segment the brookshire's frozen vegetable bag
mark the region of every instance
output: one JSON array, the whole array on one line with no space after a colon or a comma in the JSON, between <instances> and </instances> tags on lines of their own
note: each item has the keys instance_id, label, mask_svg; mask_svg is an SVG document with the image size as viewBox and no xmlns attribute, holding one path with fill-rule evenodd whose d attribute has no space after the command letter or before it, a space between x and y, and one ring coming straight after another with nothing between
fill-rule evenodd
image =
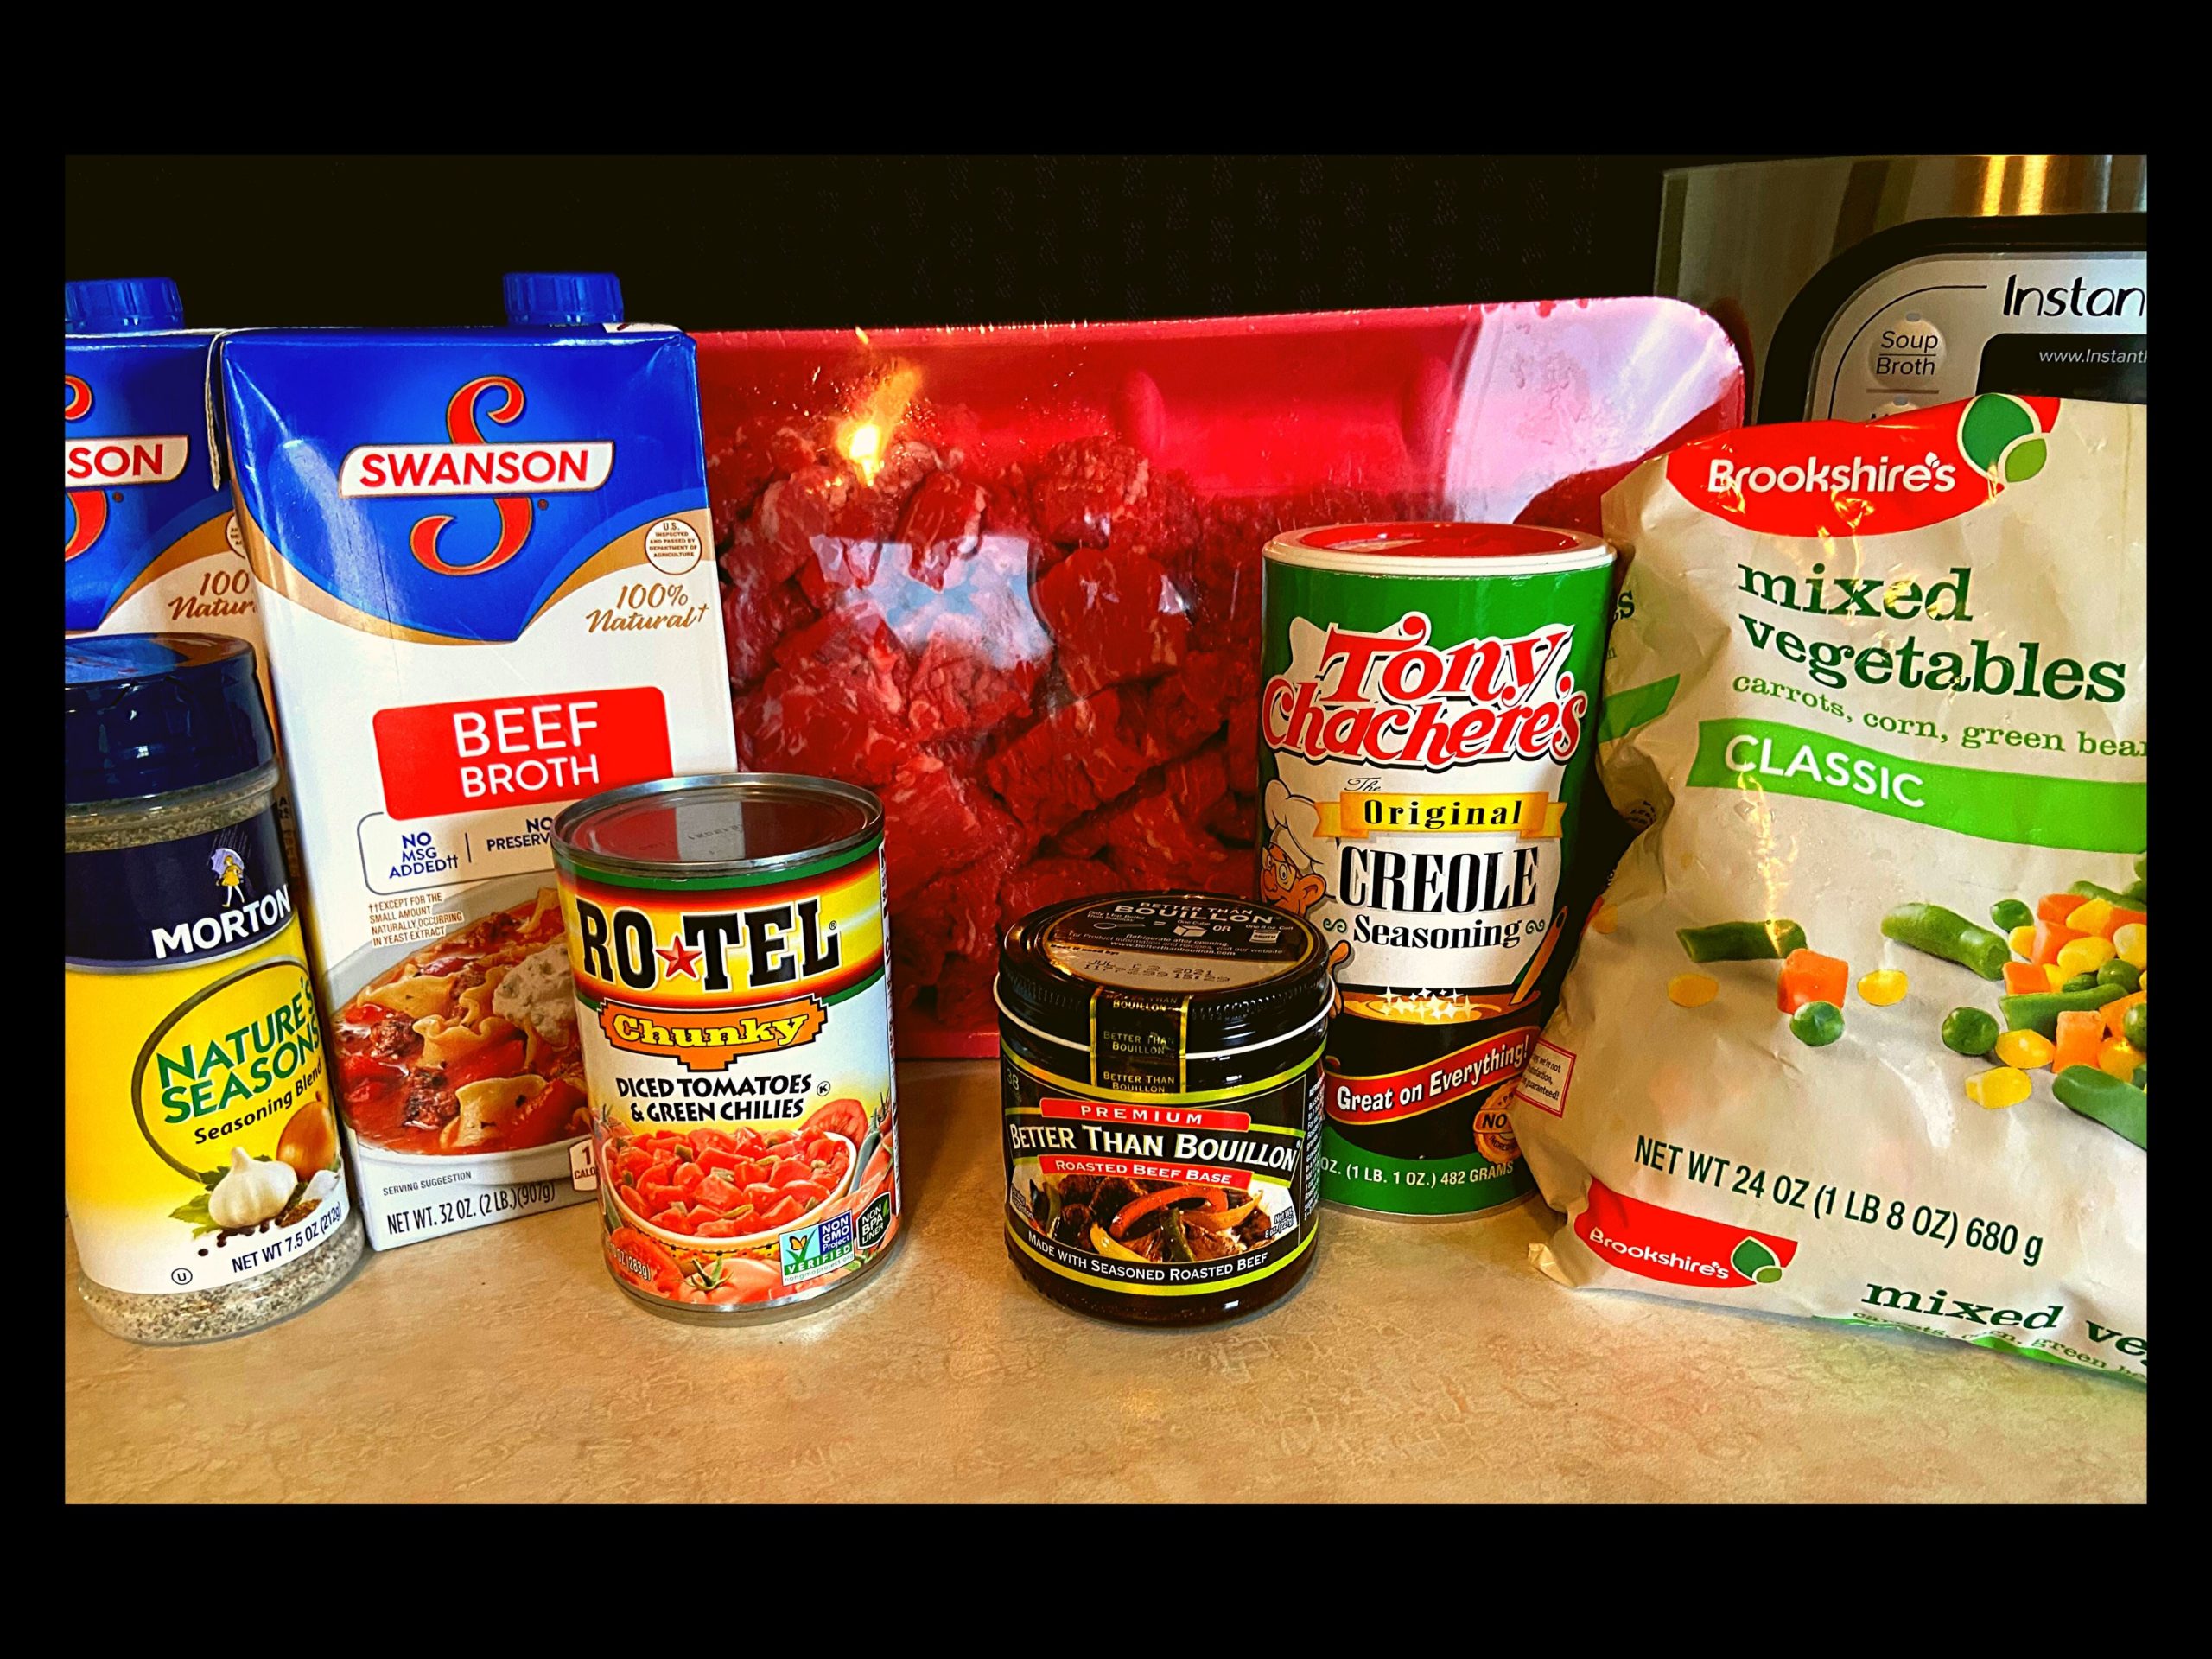
<instances>
[{"instance_id":1,"label":"brookshire's frozen vegetable bag","mask_svg":"<svg viewBox=\"0 0 2212 1659\"><path fill-rule=\"evenodd\" d=\"M1828 423L1750 429L1697 442L1641 467L1605 497L1605 530L1630 560L1610 647L1599 769L1616 806L1643 829L1620 864L1510 1108L1514 1130L1548 1200L1568 1218L1538 1263L1558 1281L1927 1332L2141 1379L2146 1371L2147 1009L2145 410L1991 395L1872 424Z\"/></svg>"}]
</instances>

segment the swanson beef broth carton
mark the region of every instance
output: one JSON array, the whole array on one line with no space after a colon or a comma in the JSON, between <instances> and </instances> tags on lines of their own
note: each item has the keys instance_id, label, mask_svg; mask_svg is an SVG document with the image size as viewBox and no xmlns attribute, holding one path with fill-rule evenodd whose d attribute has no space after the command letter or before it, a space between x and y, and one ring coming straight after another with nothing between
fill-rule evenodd
<instances>
[{"instance_id":1,"label":"swanson beef broth carton","mask_svg":"<svg viewBox=\"0 0 2212 1659\"><path fill-rule=\"evenodd\" d=\"M257 578L300 835L313 943L345 1124L372 1243L384 1249L581 1200L592 1192L588 1102L549 836L556 814L574 800L626 784L735 765L690 339L672 329L619 327L619 299L590 281L511 278L509 328L412 333L251 331L223 340L220 370L239 521Z\"/></svg>"},{"instance_id":2,"label":"swanson beef broth carton","mask_svg":"<svg viewBox=\"0 0 2212 1659\"><path fill-rule=\"evenodd\" d=\"M216 333L186 330L178 288L165 277L76 282L65 284L65 634L180 631L232 635L262 644L253 578L232 518L232 500L210 451L206 409L208 363Z\"/></svg>"}]
</instances>

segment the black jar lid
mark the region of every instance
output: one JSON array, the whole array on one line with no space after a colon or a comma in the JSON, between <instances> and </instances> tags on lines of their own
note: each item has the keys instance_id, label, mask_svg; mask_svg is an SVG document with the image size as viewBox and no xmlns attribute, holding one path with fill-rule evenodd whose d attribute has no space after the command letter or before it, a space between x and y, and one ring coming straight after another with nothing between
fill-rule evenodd
<instances>
[{"instance_id":1,"label":"black jar lid","mask_svg":"<svg viewBox=\"0 0 2212 1659\"><path fill-rule=\"evenodd\" d=\"M1007 928L1001 944L997 995L1001 1014L1038 1035L1078 1051L1093 1044L1095 1001L1103 995L1119 1003L1154 999L1181 1006L1185 1058L1197 1060L1262 1047L1310 1031L1316 1044L1332 996L1325 944L1310 923L1263 904L1201 892L1128 892L1072 899L1039 909Z\"/></svg>"},{"instance_id":2,"label":"black jar lid","mask_svg":"<svg viewBox=\"0 0 2212 1659\"><path fill-rule=\"evenodd\" d=\"M65 804L76 804L127 799L216 784L268 766L275 754L270 724L257 677L253 648L243 640L222 635L162 633L77 637L65 641Z\"/></svg>"}]
</instances>

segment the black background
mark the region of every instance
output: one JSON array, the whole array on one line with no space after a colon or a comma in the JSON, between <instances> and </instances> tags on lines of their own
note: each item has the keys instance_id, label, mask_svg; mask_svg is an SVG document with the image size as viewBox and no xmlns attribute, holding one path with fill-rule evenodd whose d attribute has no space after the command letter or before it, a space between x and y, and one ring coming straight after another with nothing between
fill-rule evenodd
<instances>
[{"instance_id":1,"label":"black background","mask_svg":"<svg viewBox=\"0 0 2212 1659\"><path fill-rule=\"evenodd\" d=\"M630 317L700 329L1089 320L1458 302L1649 292L1663 168L1726 156L1314 157L1311 156L362 157L73 156L66 162L66 278L164 275L179 281L192 326L473 324L500 321L499 276L513 269L614 270L623 280Z\"/></svg>"}]
</instances>

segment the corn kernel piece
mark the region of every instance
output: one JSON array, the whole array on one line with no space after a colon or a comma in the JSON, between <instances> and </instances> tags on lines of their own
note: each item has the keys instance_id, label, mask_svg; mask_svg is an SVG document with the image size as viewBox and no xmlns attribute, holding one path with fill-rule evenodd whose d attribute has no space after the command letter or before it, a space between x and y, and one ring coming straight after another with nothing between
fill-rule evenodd
<instances>
[{"instance_id":1,"label":"corn kernel piece","mask_svg":"<svg viewBox=\"0 0 2212 1659\"><path fill-rule=\"evenodd\" d=\"M2044 970L2050 990L2054 991L2061 990L2072 976L2056 963L2044 965Z\"/></svg>"},{"instance_id":2,"label":"corn kernel piece","mask_svg":"<svg viewBox=\"0 0 2212 1659\"><path fill-rule=\"evenodd\" d=\"M2082 933L2102 935L2114 908L2108 901L2100 899L2090 899L2071 912L2064 919L2064 925Z\"/></svg>"},{"instance_id":3,"label":"corn kernel piece","mask_svg":"<svg viewBox=\"0 0 2212 1659\"><path fill-rule=\"evenodd\" d=\"M2145 1051L2139 1049L2124 1039L2115 1039L2104 1045L2100 1052L2097 1063L2100 1069L2122 1081L2131 1081L2135 1069L2145 1063L2147 1057Z\"/></svg>"},{"instance_id":4,"label":"corn kernel piece","mask_svg":"<svg viewBox=\"0 0 2212 1659\"><path fill-rule=\"evenodd\" d=\"M2147 924L2127 924L2115 930L2112 943L2119 957L2140 969L2147 966Z\"/></svg>"},{"instance_id":5,"label":"corn kernel piece","mask_svg":"<svg viewBox=\"0 0 2212 1659\"><path fill-rule=\"evenodd\" d=\"M2055 1052L2054 1044L2034 1029L2008 1030L1998 1038L1992 1052L2004 1066L2026 1071L2049 1065Z\"/></svg>"},{"instance_id":6,"label":"corn kernel piece","mask_svg":"<svg viewBox=\"0 0 2212 1659\"><path fill-rule=\"evenodd\" d=\"M1611 935L1615 932L1618 924L1618 908L1609 901L1601 903L1590 922L1591 931L1602 935Z\"/></svg>"},{"instance_id":7,"label":"corn kernel piece","mask_svg":"<svg viewBox=\"0 0 2212 1659\"><path fill-rule=\"evenodd\" d=\"M2007 936L2008 943L2013 954L2023 958L2033 959L2037 928L2031 924L2012 929Z\"/></svg>"},{"instance_id":8,"label":"corn kernel piece","mask_svg":"<svg viewBox=\"0 0 2212 1659\"><path fill-rule=\"evenodd\" d=\"M2115 949L2112 943L2099 936L2088 935L2070 941L2059 949L2056 963L2070 976L2085 973L2093 974L2115 955Z\"/></svg>"},{"instance_id":9,"label":"corn kernel piece","mask_svg":"<svg viewBox=\"0 0 2212 1659\"><path fill-rule=\"evenodd\" d=\"M2139 975L2138 984L2138 989L2147 994L2147 971L2145 968Z\"/></svg>"},{"instance_id":10,"label":"corn kernel piece","mask_svg":"<svg viewBox=\"0 0 2212 1659\"><path fill-rule=\"evenodd\" d=\"M1887 1007L1903 1000L1909 989L1909 978L1902 969L1882 969L1871 971L1860 977L1856 985L1861 1000L1872 1006Z\"/></svg>"},{"instance_id":11,"label":"corn kernel piece","mask_svg":"<svg viewBox=\"0 0 2212 1659\"><path fill-rule=\"evenodd\" d=\"M2026 1099L2032 1091L2032 1081L2022 1071L2009 1065L1999 1065L1967 1078L1965 1087L1969 1100L1986 1109L1999 1109L2013 1106Z\"/></svg>"},{"instance_id":12,"label":"corn kernel piece","mask_svg":"<svg viewBox=\"0 0 2212 1659\"><path fill-rule=\"evenodd\" d=\"M1707 976L1686 972L1673 977L1668 982L1667 993L1669 1001L1678 1007L1691 1008L1701 1007L1712 1001L1719 989L1718 981Z\"/></svg>"}]
</instances>

